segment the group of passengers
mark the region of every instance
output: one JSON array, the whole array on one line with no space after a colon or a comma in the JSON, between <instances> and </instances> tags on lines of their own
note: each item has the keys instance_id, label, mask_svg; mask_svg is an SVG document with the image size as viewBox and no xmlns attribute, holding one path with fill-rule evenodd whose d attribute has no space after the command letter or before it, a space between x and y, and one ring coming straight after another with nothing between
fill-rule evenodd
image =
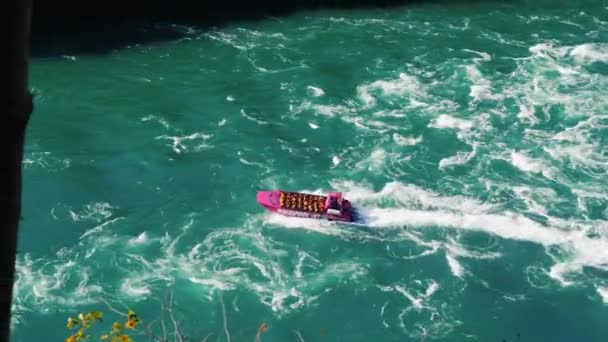
<instances>
[{"instance_id":1,"label":"group of passengers","mask_svg":"<svg viewBox=\"0 0 608 342\"><path fill-rule=\"evenodd\" d=\"M293 193L281 193L280 198L280 207L299 210L305 210L311 212L321 212L324 210L325 200L323 197L305 194Z\"/></svg>"}]
</instances>

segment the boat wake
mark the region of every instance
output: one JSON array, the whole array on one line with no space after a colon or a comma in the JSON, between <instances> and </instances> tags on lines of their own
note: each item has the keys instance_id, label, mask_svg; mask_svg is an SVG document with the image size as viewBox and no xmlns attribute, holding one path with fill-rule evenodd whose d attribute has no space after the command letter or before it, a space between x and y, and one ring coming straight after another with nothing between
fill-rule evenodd
<instances>
[{"instance_id":1,"label":"boat wake","mask_svg":"<svg viewBox=\"0 0 608 342\"><path fill-rule=\"evenodd\" d=\"M471 233L481 233L499 241L511 240L518 242L531 243L544 249L552 264L541 267L545 276L552 279L560 286L579 285L589 280L588 276L581 277L586 266L608 272L608 226L607 222L570 219L568 220L552 217L544 222L538 222L524 214L499 207L457 197L445 197L403 183L390 183L377 193L358 184L341 183L345 197L353 200L358 217L357 221L350 223L274 217L267 219L266 223L292 228L302 228L348 240L352 238L372 240L394 241L400 239L411 240L414 233L427 238L418 241L423 244L429 244L428 236L431 236L430 244L440 245L447 253L446 260L455 275L463 276L463 269L448 246L455 246L444 238L435 238L430 228L444 231L448 238L457 242ZM592 281L600 294L605 289L601 278ZM398 207L386 207L386 203L397 203Z\"/></svg>"}]
</instances>

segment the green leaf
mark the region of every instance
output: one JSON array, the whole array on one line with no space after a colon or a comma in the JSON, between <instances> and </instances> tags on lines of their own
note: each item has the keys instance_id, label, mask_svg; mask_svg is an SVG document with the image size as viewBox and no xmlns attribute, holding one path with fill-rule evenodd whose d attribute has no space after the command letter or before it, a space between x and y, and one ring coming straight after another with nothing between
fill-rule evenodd
<instances>
[{"instance_id":1,"label":"green leaf","mask_svg":"<svg viewBox=\"0 0 608 342\"><path fill-rule=\"evenodd\" d=\"M91 315L92 319L99 321L102 321L103 313L98 311L94 311L90 313L92 314Z\"/></svg>"},{"instance_id":2,"label":"green leaf","mask_svg":"<svg viewBox=\"0 0 608 342\"><path fill-rule=\"evenodd\" d=\"M79 320L78 319L74 317L69 317L67 323L67 328L71 330L72 329L73 329L79 324Z\"/></svg>"}]
</instances>

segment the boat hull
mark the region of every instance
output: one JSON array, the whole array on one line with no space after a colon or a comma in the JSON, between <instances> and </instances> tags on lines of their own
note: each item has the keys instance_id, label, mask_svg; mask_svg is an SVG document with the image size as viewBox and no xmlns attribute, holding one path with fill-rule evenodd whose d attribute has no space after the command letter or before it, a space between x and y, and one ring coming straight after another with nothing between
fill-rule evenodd
<instances>
[{"instance_id":1,"label":"boat hull","mask_svg":"<svg viewBox=\"0 0 608 342\"><path fill-rule=\"evenodd\" d=\"M329 214L326 206L327 196L318 195L303 193L290 192L278 190L272 190L270 191L258 191L256 198L259 204L268 210L286 216L328 220L333 221L353 222L355 218L354 211L350 203L346 200L343 201L343 208L340 214Z\"/></svg>"}]
</instances>

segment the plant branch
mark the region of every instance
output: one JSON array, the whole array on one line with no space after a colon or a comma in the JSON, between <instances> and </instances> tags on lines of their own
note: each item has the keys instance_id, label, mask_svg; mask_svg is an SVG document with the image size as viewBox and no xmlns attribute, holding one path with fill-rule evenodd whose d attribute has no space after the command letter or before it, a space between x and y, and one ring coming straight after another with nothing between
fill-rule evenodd
<instances>
[{"instance_id":1,"label":"plant branch","mask_svg":"<svg viewBox=\"0 0 608 342\"><path fill-rule=\"evenodd\" d=\"M172 323L173 321L174 328L174 332L177 336L177 339L181 342L183 342L181 333L179 329L179 326L173 314L173 308L172 310L173 302L173 291L171 290L169 294L169 301L168 310Z\"/></svg>"},{"instance_id":2,"label":"plant branch","mask_svg":"<svg viewBox=\"0 0 608 342\"><path fill-rule=\"evenodd\" d=\"M221 291L219 295L222 311L223 321L224 322L223 327L224 325L224 330L227 340L227 342L231 342L231 340L227 325L227 320L226 311L222 295Z\"/></svg>"},{"instance_id":3,"label":"plant branch","mask_svg":"<svg viewBox=\"0 0 608 342\"><path fill-rule=\"evenodd\" d=\"M99 299L106 304L110 310L122 316L128 317L128 315L123 312L120 311L112 307L109 303L109 302L102 298Z\"/></svg>"}]
</instances>

